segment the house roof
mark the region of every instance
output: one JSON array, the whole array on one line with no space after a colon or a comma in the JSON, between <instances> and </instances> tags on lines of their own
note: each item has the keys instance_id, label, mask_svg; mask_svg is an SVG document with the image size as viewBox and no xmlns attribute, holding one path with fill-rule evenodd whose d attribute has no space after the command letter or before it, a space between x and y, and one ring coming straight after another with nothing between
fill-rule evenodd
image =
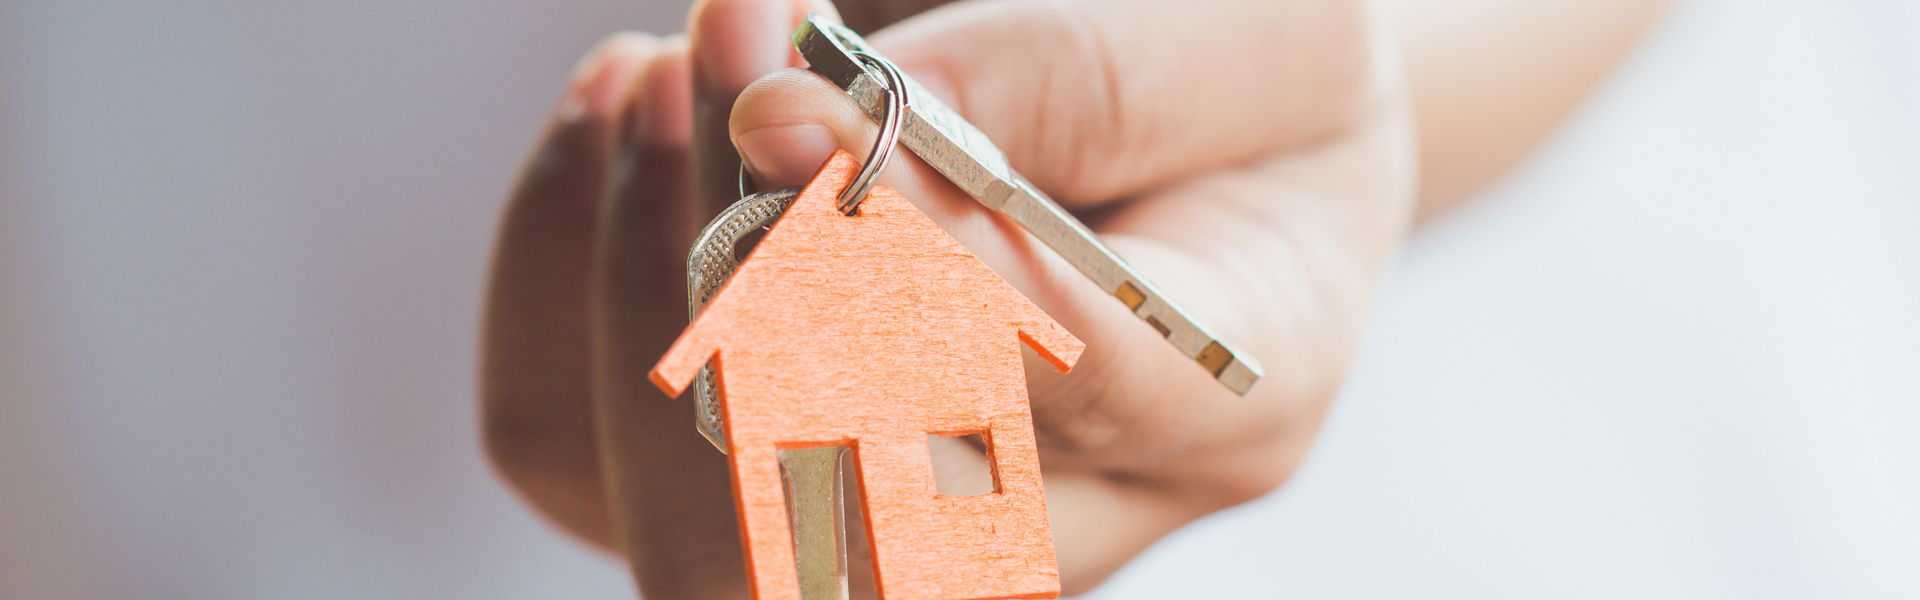
<instances>
[{"instance_id":1,"label":"house roof","mask_svg":"<svg viewBox=\"0 0 1920 600\"><path fill-rule=\"evenodd\" d=\"M875 186L854 217L838 212L835 195L850 182L860 163L844 152L837 152L759 243L674 349L712 322L724 322L730 340L774 339L793 332L768 330L773 326L807 328L826 344L865 345L859 336L914 335L933 352L957 333L997 326L1015 329L1043 357L1063 372L1074 363L1084 346L902 196L887 186ZM718 339L686 349L701 356L676 356L672 349L662 363L704 360L722 344ZM660 387L676 395L685 384L677 377L684 364L654 374L671 376Z\"/></svg>"}]
</instances>

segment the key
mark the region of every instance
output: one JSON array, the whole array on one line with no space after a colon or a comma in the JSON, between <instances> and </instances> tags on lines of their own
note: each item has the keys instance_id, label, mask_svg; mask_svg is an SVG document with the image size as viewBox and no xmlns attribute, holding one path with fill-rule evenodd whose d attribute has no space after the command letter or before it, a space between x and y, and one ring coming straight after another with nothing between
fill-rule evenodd
<instances>
[{"instance_id":1,"label":"key","mask_svg":"<svg viewBox=\"0 0 1920 600\"><path fill-rule=\"evenodd\" d=\"M730 279L739 266L739 242L749 234L772 226L797 197L800 188L795 187L746 196L724 210L700 232L688 256L688 291L690 320L697 318L711 300ZM728 451L723 420L721 416L714 372L710 363L702 367L695 381L696 429L724 454Z\"/></svg>"},{"instance_id":2,"label":"key","mask_svg":"<svg viewBox=\"0 0 1920 600\"><path fill-rule=\"evenodd\" d=\"M1258 362L1219 338L1189 316L1095 237L1083 224L1011 169L1004 154L981 132L907 76L905 80L908 102L899 141L985 206L1006 215L1052 249L1164 336L1170 344L1194 361L1228 389L1243 396L1263 374ZM850 30L811 13L793 35L793 43L814 70L848 94L877 124L885 119L886 80L862 65L858 55L880 58L878 53Z\"/></svg>"}]
</instances>

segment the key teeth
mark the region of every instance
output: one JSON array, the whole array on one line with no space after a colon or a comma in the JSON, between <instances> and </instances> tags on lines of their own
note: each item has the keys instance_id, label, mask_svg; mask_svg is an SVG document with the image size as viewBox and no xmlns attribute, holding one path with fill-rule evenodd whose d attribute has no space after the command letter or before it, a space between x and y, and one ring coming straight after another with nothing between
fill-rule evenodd
<instances>
[{"instance_id":1,"label":"key teeth","mask_svg":"<svg viewBox=\"0 0 1920 600\"><path fill-rule=\"evenodd\" d=\"M1237 395L1244 396L1249 392L1251 388L1262 376L1258 366L1246 363L1239 360L1234 360L1224 366L1215 376L1218 381Z\"/></svg>"},{"instance_id":2,"label":"key teeth","mask_svg":"<svg viewBox=\"0 0 1920 600\"><path fill-rule=\"evenodd\" d=\"M1228 350L1218 341L1211 341L1194 359L1212 375L1218 378L1234 359L1232 352Z\"/></svg>"},{"instance_id":3,"label":"key teeth","mask_svg":"<svg viewBox=\"0 0 1920 600\"><path fill-rule=\"evenodd\" d=\"M1239 353L1229 348L1223 343L1215 340L1194 357L1195 362L1205 369L1228 389L1239 395L1244 396L1262 375L1259 365L1248 357L1243 359Z\"/></svg>"},{"instance_id":4,"label":"key teeth","mask_svg":"<svg viewBox=\"0 0 1920 600\"><path fill-rule=\"evenodd\" d=\"M1122 281L1119 286L1112 294L1131 310L1137 312L1146 300L1145 294L1130 281Z\"/></svg>"}]
</instances>

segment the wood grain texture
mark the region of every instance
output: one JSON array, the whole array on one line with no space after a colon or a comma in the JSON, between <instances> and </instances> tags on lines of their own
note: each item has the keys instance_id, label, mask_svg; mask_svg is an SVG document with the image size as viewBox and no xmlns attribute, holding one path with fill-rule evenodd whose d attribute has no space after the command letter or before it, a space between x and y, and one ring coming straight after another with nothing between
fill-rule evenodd
<instances>
[{"instance_id":1,"label":"wood grain texture","mask_svg":"<svg viewBox=\"0 0 1920 600\"><path fill-rule=\"evenodd\" d=\"M649 375L669 395L679 395L709 357L715 361L730 447L737 508L755 595L758 600L798 600L798 588L776 453L778 449L845 443L853 448L879 593L885 600L953 600L987 598L1052 598L1060 593L1019 347L1023 342L1062 372L1072 367L1085 347L892 189L876 186L856 217L835 211L835 196L859 170L859 161L841 151L832 157L699 318L687 329ZM927 434L981 433L987 441L999 490L980 496L937 495L926 439Z\"/></svg>"}]
</instances>

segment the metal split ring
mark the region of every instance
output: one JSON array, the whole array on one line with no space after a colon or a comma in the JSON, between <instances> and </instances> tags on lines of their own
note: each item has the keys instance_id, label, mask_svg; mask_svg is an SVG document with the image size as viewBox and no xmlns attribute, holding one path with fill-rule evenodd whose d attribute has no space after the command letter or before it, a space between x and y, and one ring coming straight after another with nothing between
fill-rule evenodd
<instances>
[{"instance_id":1,"label":"metal split ring","mask_svg":"<svg viewBox=\"0 0 1920 600\"><path fill-rule=\"evenodd\" d=\"M865 53L854 53L861 61L880 70L885 78L886 87L883 91L886 95L885 111L880 130L868 155L868 159L852 181L838 196L837 209L850 216L858 213L858 207L870 193L875 178L882 173L894 152L908 101L903 75L889 62ZM753 188L743 162L737 174L737 189L742 198L749 196Z\"/></svg>"},{"instance_id":2,"label":"metal split ring","mask_svg":"<svg viewBox=\"0 0 1920 600\"><path fill-rule=\"evenodd\" d=\"M886 107L882 124L866 162L853 180L839 196L838 208L843 214L852 215L857 213L859 204L867 198L873 184L873 179L881 173L894 153L908 100L904 77L890 62L867 53L854 53L860 61L880 70L885 77Z\"/></svg>"}]
</instances>

